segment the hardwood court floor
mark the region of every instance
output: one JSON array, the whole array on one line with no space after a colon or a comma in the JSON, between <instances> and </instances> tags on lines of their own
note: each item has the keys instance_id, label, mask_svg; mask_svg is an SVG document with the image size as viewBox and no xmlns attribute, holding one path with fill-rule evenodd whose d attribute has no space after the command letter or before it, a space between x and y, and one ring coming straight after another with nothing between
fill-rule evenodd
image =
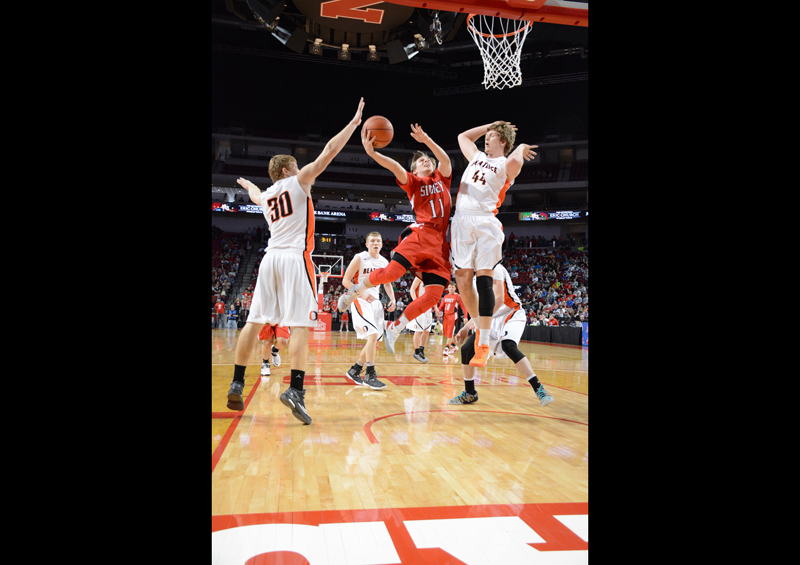
<instances>
[{"instance_id":1,"label":"hardwood court floor","mask_svg":"<svg viewBox=\"0 0 800 565\"><path fill-rule=\"evenodd\" d=\"M520 348L555 401L544 408L510 360L490 360L475 379L480 401L470 405L447 404L463 389L459 350L454 357L442 357L441 336L431 336L426 347L427 365L414 360L411 333L399 336L394 356L381 347L376 355L376 369L387 387L379 391L355 386L344 376L363 346L353 333L311 333L305 403L313 424L304 426L277 398L289 385L289 349L282 351L283 364L268 377L260 377L261 351L254 351L245 378L245 409L239 413L226 409L226 394L232 378L237 331L212 329L212 551L215 563L342 563L346 565L396 563L588 563L588 348L523 342Z\"/></svg>"}]
</instances>

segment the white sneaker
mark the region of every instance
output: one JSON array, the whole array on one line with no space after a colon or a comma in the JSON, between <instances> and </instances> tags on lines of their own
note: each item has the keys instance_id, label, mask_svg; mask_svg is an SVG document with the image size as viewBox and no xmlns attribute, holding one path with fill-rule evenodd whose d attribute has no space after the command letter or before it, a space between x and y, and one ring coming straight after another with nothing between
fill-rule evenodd
<instances>
[{"instance_id":1,"label":"white sneaker","mask_svg":"<svg viewBox=\"0 0 800 565\"><path fill-rule=\"evenodd\" d=\"M339 312L343 313L347 311L357 297L356 292L352 289L356 286L354 285L343 294L339 298L337 305Z\"/></svg>"},{"instance_id":2,"label":"white sneaker","mask_svg":"<svg viewBox=\"0 0 800 565\"><path fill-rule=\"evenodd\" d=\"M281 358L279 354L280 353L272 353L272 363L276 368L280 366L281 364Z\"/></svg>"},{"instance_id":3,"label":"white sneaker","mask_svg":"<svg viewBox=\"0 0 800 565\"><path fill-rule=\"evenodd\" d=\"M398 336L400 335L400 332L395 329L397 322L390 322L386 324L384 335L384 340L385 347L388 353L393 354L396 352L394 346Z\"/></svg>"},{"instance_id":4,"label":"white sneaker","mask_svg":"<svg viewBox=\"0 0 800 565\"><path fill-rule=\"evenodd\" d=\"M270 363L268 362L262 362L261 371L261 376L270 376Z\"/></svg>"}]
</instances>

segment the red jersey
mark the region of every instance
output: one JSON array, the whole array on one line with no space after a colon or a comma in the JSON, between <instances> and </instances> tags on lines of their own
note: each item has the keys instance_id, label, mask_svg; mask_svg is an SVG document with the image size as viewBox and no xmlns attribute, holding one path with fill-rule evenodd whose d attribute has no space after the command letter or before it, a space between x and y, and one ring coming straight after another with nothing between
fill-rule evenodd
<instances>
[{"instance_id":1,"label":"red jersey","mask_svg":"<svg viewBox=\"0 0 800 565\"><path fill-rule=\"evenodd\" d=\"M449 316L456 316L456 305L457 303L462 310L462 312L466 312L466 309L460 295L456 293L457 294L448 294L443 297L437 306L439 310L444 312L444 320Z\"/></svg>"},{"instance_id":2,"label":"red jersey","mask_svg":"<svg viewBox=\"0 0 800 565\"><path fill-rule=\"evenodd\" d=\"M416 218L416 223L430 227L443 235L447 232L452 204L450 193L450 184L452 177L452 172L450 178L445 178L437 168L431 176L425 177L419 177L411 173L407 173L408 179L406 185L402 185L397 181L399 186L405 191L413 208Z\"/></svg>"}]
</instances>

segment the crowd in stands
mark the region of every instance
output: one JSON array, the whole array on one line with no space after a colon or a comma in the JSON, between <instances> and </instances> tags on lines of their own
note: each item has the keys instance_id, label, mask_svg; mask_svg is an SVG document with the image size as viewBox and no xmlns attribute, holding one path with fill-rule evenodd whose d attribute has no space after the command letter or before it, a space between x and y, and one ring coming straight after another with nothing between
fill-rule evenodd
<instances>
[{"instance_id":1,"label":"crowd in stands","mask_svg":"<svg viewBox=\"0 0 800 565\"><path fill-rule=\"evenodd\" d=\"M232 301L229 298L235 287L241 263L245 255L255 243L255 238L249 234L223 232L220 228L212 225L212 319L217 327L227 325L227 311L234 307L239 313L239 297ZM225 312L220 318L218 302L224 306Z\"/></svg>"},{"instance_id":2,"label":"crowd in stands","mask_svg":"<svg viewBox=\"0 0 800 565\"><path fill-rule=\"evenodd\" d=\"M580 326L583 321L588 321L588 252L585 247L579 249L572 238L517 237L511 232L505 242L503 264L510 274L530 325ZM247 284L240 296L235 297L235 303L228 305L246 313L246 306L254 291L260 263L268 242L268 233L254 228L243 234L224 233L212 226L212 309L218 298L225 303L237 277L241 257L254 246L258 247L254 271L240 275ZM336 238L336 243L327 251L315 251L315 254L338 255L343 256L343 273L355 254L365 249L363 235L352 239ZM411 300L409 292L414 276L408 272L393 284L397 310L386 315L388 319L396 319ZM323 288L323 311L332 313L335 322L338 318L336 307L339 296L346 291L339 278L330 278ZM397 242L385 239L381 254L389 260Z\"/></svg>"}]
</instances>

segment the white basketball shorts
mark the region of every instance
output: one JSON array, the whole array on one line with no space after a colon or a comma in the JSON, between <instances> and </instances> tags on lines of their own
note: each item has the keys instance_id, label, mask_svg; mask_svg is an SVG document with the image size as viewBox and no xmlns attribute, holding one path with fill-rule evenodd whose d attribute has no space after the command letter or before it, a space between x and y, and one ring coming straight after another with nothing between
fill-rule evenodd
<instances>
[{"instance_id":1,"label":"white basketball shorts","mask_svg":"<svg viewBox=\"0 0 800 565\"><path fill-rule=\"evenodd\" d=\"M433 321L432 310L429 310L410 320L407 326L411 331L416 332L432 331Z\"/></svg>"},{"instance_id":2,"label":"white basketball shorts","mask_svg":"<svg viewBox=\"0 0 800 565\"><path fill-rule=\"evenodd\" d=\"M526 315L522 309L517 309L509 319L508 315L493 317L490 332L489 348L492 355L499 359L507 358L501 344L503 340L512 340L518 345L525 329L526 319Z\"/></svg>"},{"instance_id":3,"label":"white basketball shorts","mask_svg":"<svg viewBox=\"0 0 800 565\"><path fill-rule=\"evenodd\" d=\"M502 223L492 214L481 215L465 214L456 213L451 222L450 231L451 263L456 271L460 269L468 269L477 270L484 269L491 270L501 261L504 238Z\"/></svg>"},{"instance_id":4,"label":"white basketball shorts","mask_svg":"<svg viewBox=\"0 0 800 565\"><path fill-rule=\"evenodd\" d=\"M351 318L356 334L357 339L365 339L372 334L377 334L379 341L383 338L384 328L384 311L382 302L379 299L369 302L359 297L353 303L350 308Z\"/></svg>"},{"instance_id":5,"label":"white basketball shorts","mask_svg":"<svg viewBox=\"0 0 800 565\"><path fill-rule=\"evenodd\" d=\"M262 324L280 325L286 327L315 327L318 314L318 306L315 285L314 268L309 255L303 252L277 249L268 250L261 262L251 307L247 322Z\"/></svg>"}]
</instances>

